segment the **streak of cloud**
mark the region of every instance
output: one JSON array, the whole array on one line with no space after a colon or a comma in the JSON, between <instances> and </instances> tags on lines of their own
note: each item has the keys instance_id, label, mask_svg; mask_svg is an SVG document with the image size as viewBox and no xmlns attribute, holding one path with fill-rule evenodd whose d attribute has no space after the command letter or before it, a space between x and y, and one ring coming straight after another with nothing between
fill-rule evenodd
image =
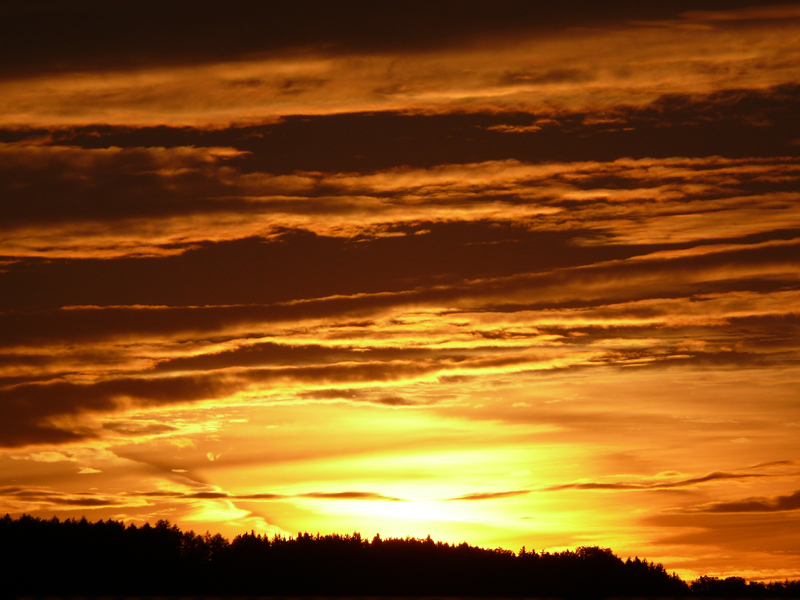
<instances>
[{"instance_id":1,"label":"streak of cloud","mask_svg":"<svg viewBox=\"0 0 800 600\"><path fill-rule=\"evenodd\" d=\"M800 490L789 495L777 496L772 498L756 497L730 502L718 502L687 509L687 512L716 513L751 513L776 512L800 510Z\"/></svg>"}]
</instances>

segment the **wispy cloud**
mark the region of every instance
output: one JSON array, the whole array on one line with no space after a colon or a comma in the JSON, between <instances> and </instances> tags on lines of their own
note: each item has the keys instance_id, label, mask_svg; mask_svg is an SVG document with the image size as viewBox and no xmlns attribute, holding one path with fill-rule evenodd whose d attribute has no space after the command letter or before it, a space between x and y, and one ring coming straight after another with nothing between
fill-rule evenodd
<instances>
[{"instance_id":1,"label":"wispy cloud","mask_svg":"<svg viewBox=\"0 0 800 600\"><path fill-rule=\"evenodd\" d=\"M714 513L758 513L800 510L800 491L787 495L777 496L769 498L761 497L752 497L741 500L728 502L717 502L686 509L689 512Z\"/></svg>"},{"instance_id":2,"label":"wispy cloud","mask_svg":"<svg viewBox=\"0 0 800 600\"><path fill-rule=\"evenodd\" d=\"M544 491L556 491L568 489L591 490L660 490L695 486L706 483L729 480L741 480L768 477L771 475L758 473L741 473L715 472L702 476L679 480L668 480L625 482L585 482L564 484L547 487Z\"/></svg>"},{"instance_id":3,"label":"wispy cloud","mask_svg":"<svg viewBox=\"0 0 800 600\"><path fill-rule=\"evenodd\" d=\"M493 500L526 495L541 492L556 492L566 490L612 491L633 491L666 490L679 488L696 487L702 484L729 481L743 481L754 478L774 477L774 474L761 473L713 472L702 476L680 479L674 477L666 478L640 478L626 481L588 482L578 482L554 485L541 488L535 488L497 492L477 492L455 497L449 500ZM773 506L788 506L793 502L794 496L788 496L768 505L764 499L755 499L750 502L760 502L764 507ZM720 512L726 512L716 507L729 507L728 503L712 504L707 508L698 508L697 511ZM730 503L730 507L744 506L746 503ZM788 510L784 508L779 510Z\"/></svg>"},{"instance_id":4,"label":"wispy cloud","mask_svg":"<svg viewBox=\"0 0 800 600\"><path fill-rule=\"evenodd\" d=\"M452 498L449 500L465 500L469 501L476 500L492 500L524 495L531 493L531 490L512 490L514 491L494 492L483 492L468 494Z\"/></svg>"}]
</instances>

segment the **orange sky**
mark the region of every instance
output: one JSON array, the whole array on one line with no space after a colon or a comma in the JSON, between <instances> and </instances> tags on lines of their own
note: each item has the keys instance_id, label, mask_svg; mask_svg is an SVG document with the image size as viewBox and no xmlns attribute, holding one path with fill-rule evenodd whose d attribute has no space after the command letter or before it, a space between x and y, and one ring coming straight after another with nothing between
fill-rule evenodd
<instances>
[{"instance_id":1,"label":"orange sky","mask_svg":"<svg viewBox=\"0 0 800 600\"><path fill-rule=\"evenodd\" d=\"M0 12L0 243L0 513L151 522L165 518L195 532L362 533L551 551L592 544L659 562L688 580L704 575L800 580L800 4L674 2L668 7L522 2L291 3L111 1L9 2Z\"/></svg>"}]
</instances>

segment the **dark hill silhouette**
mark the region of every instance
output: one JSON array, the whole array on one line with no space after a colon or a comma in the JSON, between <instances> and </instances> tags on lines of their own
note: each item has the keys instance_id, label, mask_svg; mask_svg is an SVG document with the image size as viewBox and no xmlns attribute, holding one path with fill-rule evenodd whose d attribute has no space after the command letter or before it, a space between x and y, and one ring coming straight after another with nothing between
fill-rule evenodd
<instances>
[{"instance_id":1,"label":"dark hill silhouette","mask_svg":"<svg viewBox=\"0 0 800 600\"><path fill-rule=\"evenodd\" d=\"M689 585L660 565L637 558L623 561L606 548L590 547L555 553L478 548L464 543L456 545L416 538L364 539L359 534L312 536L305 532L293 538L260 536L252 532L240 535L230 541L218 534L186 532L164 520L138 527L116 521L44 520L26 515L13 520L8 514L0 520L0 569L4 594L23 596L67 596L72 595L137 596L170 595L217 596L460 596L581 598L710 596L715 597L800 597L800 581L775 584L749 583L740 578L718 579L704 576Z\"/></svg>"}]
</instances>

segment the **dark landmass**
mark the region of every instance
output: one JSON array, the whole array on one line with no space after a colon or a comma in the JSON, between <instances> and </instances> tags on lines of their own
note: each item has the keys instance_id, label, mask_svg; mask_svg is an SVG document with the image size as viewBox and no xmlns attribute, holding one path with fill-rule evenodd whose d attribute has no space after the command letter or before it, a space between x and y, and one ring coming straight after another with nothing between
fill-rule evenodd
<instances>
[{"instance_id":1,"label":"dark landmass","mask_svg":"<svg viewBox=\"0 0 800 600\"><path fill-rule=\"evenodd\" d=\"M174 596L437 596L542 597L571 599L625 597L699 597L800 598L800 580L766 584L733 577L722 580L706 576L688 584L659 564L636 558L622 561L609 549L588 546L557 553L478 548L464 543L455 545L418 538L363 539L360 534L313 536L303 533L291 538L244 533L230 541L218 534L186 532L164 520L138 527L117 521L45 520L25 515L13 520L8 514L0 520L0 579L5 596Z\"/></svg>"}]
</instances>

